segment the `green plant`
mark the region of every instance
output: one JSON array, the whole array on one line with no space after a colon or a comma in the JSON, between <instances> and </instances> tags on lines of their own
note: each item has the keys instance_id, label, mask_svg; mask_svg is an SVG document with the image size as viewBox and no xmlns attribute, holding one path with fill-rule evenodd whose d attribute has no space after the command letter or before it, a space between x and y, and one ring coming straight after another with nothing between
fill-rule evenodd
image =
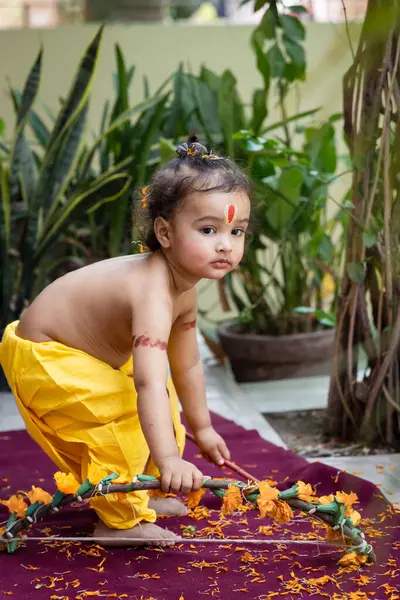
<instances>
[{"instance_id":1,"label":"green plant","mask_svg":"<svg viewBox=\"0 0 400 600\"><path fill-rule=\"evenodd\" d=\"M341 230L348 218L348 209L341 207L332 215L328 214L329 186L335 177L336 165L335 133L333 119L319 125L305 127L303 131L303 146L297 151L278 140L259 136L255 138L250 132L241 132L235 136L245 148L248 159L248 170L253 182L254 194L254 224L244 258L237 269L225 278L227 297L232 300L239 314L239 320L248 331L278 335L309 331L320 326L331 326L335 325L333 314L337 296L336 284L342 255Z\"/></svg>"},{"instance_id":2,"label":"green plant","mask_svg":"<svg viewBox=\"0 0 400 600\"><path fill-rule=\"evenodd\" d=\"M42 131L46 141L43 154L34 153L25 136L26 123L32 116L32 108L38 93L41 77L43 51L40 51L30 72L20 98L12 92L16 115L16 123L12 142L0 166L0 276L1 280L0 299L0 326L4 327L9 322L18 317L22 310L49 280L59 265L70 260L66 250L73 241L68 238L69 224L88 212L92 213L103 204L117 199L125 192L130 183L130 177L122 164L113 166L99 175L93 172L85 178L79 178L80 160L91 88L98 58L103 30L101 26L81 59L74 81L50 131ZM57 247L61 242L63 246L61 253Z\"/></svg>"},{"instance_id":3,"label":"green plant","mask_svg":"<svg viewBox=\"0 0 400 600\"><path fill-rule=\"evenodd\" d=\"M224 309L234 308L245 330L278 335L335 326L336 287L342 256L342 234L348 218L350 203L346 201L333 216L328 214L331 184L336 178L338 158L336 149L335 124L341 115L334 115L324 122L305 123L305 119L316 116L319 108L294 115L288 115L287 97L292 87L305 79L306 59L304 47L305 29L297 15L305 11L304 7L294 5L287 10L278 0L257 0L255 10L267 5L260 24L252 33L251 42L264 86L254 91L250 116L245 115L232 73L227 72L220 78L208 73L208 85L213 91L220 125L208 130L201 93L197 90L193 97L197 102L196 113L204 127L205 136L247 169L255 190L254 226L245 257L235 272L226 277L218 288ZM282 118L277 123L267 123L269 102L272 95L277 97ZM326 298L328 286L331 290L330 298Z\"/></svg>"}]
</instances>

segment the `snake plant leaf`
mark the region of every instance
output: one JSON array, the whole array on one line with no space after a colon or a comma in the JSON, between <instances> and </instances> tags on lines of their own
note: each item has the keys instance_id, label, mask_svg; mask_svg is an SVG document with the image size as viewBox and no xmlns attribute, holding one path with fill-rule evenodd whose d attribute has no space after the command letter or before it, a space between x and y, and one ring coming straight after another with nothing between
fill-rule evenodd
<instances>
[{"instance_id":1,"label":"snake plant leaf","mask_svg":"<svg viewBox=\"0 0 400 600\"><path fill-rule=\"evenodd\" d=\"M58 143L59 138L66 132L86 105L91 91L99 54L101 40L103 35L104 25L102 25L97 32L82 58L77 71L75 78L68 95L58 116L51 134L48 146L49 150Z\"/></svg>"},{"instance_id":2,"label":"snake plant leaf","mask_svg":"<svg viewBox=\"0 0 400 600\"><path fill-rule=\"evenodd\" d=\"M73 84L54 125L44 158L33 204L33 213L37 212L38 208L43 205L45 214L51 207L56 206L61 195L71 178L78 154L84 129L89 98L98 57L103 28L102 26L87 49L81 61ZM54 164L58 164L58 169L54 172ZM65 166L65 171L61 172L61 166Z\"/></svg>"},{"instance_id":3,"label":"snake plant leaf","mask_svg":"<svg viewBox=\"0 0 400 600\"><path fill-rule=\"evenodd\" d=\"M65 134L59 141L58 145L53 147L53 151L49 155L53 154L52 160L46 161L42 168L40 177L41 179L40 183L46 191L43 196L37 197L39 206L43 206L44 212L48 217L56 210L62 195L75 172L76 167L82 145L88 110L88 102L82 110Z\"/></svg>"},{"instance_id":4,"label":"snake plant leaf","mask_svg":"<svg viewBox=\"0 0 400 600\"><path fill-rule=\"evenodd\" d=\"M16 124L10 159L10 200L12 205L18 199L20 191L20 184L19 180L20 176L21 163L23 163L25 170L25 190L30 189L34 186L34 181L33 158L30 150L28 151L27 144L24 133L25 125L38 92L40 82L43 50L41 48L28 76L22 95L20 102L17 102L11 91L12 99L17 112Z\"/></svg>"},{"instance_id":5,"label":"snake plant leaf","mask_svg":"<svg viewBox=\"0 0 400 600\"><path fill-rule=\"evenodd\" d=\"M50 133L49 129L40 116L36 111L31 108L28 118L31 129L38 143L41 148L46 149L48 142L50 138ZM19 104L22 99L22 93L15 88L11 88L12 95Z\"/></svg>"},{"instance_id":6,"label":"snake plant leaf","mask_svg":"<svg viewBox=\"0 0 400 600\"><path fill-rule=\"evenodd\" d=\"M98 209L103 204L115 200L125 193L131 182L130 176L124 173L110 175L108 178L103 177L99 180L94 181L90 187L84 193L76 194L69 198L65 205L60 206L53 224L49 230L43 233L39 241L35 257L36 263L54 240L56 240L72 220L77 219L82 213L91 212Z\"/></svg>"},{"instance_id":7,"label":"snake plant leaf","mask_svg":"<svg viewBox=\"0 0 400 600\"><path fill-rule=\"evenodd\" d=\"M164 97L155 96L142 102L124 112L116 119L102 132L100 134L94 142L90 150L86 156L84 164L81 167L81 175L84 179L87 175L95 154L99 147L105 140L109 134L134 117L139 115L159 103Z\"/></svg>"}]
</instances>

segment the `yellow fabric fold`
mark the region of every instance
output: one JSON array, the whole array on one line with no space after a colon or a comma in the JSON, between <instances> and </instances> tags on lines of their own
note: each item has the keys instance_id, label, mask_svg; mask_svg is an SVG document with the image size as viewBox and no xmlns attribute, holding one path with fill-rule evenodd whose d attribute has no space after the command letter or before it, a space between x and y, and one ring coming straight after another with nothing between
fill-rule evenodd
<instances>
[{"instance_id":1,"label":"yellow fabric fold","mask_svg":"<svg viewBox=\"0 0 400 600\"><path fill-rule=\"evenodd\" d=\"M107 364L83 352L54 341L36 343L16 336L17 320L6 327L0 347L0 362L29 433L61 471L73 473L78 481L85 481L90 465L105 469L129 480L141 473L157 475L158 471L151 459L149 450L140 425L137 408L137 396L132 375L132 359L120 369L114 369ZM156 518L155 512L148 507L148 492L131 492L122 500L114 494L91 499L91 505L108 528L127 529L142 521L154 522ZM169 378L167 386L170 400L173 424L179 450L182 456L185 440L185 429L181 423L177 396L172 382Z\"/></svg>"}]
</instances>

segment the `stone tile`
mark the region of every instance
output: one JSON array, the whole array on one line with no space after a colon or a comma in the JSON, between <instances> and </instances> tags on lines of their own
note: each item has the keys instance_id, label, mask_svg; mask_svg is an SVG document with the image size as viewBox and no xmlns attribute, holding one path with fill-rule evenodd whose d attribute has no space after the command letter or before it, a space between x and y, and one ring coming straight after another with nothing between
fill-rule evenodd
<instances>
[{"instance_id":1,"label":"stone tile","mask_svg":"<svg viewBox=\"0 0 400 600\"><path fill-rule=\"evenodd\" d=\"M400 454L386 454L384 455L356 456L323 458L321 459L307 459L311 462L320 462L331 466L339 470L343 470L349 473L371 482L378 486L379 490L385 495L390 502L395 503L400 503Z\"/></svg>"},{"instance_id":2,"label":"stone tile","mask_svg":"<svg viewBox=\"0 0 400 600\"><path fill-rule=\"evenodd\" d=\"M326 408L329 388L329 377L323 376L317 377L307 377L281 380L240 384L239 387L246 396L251 404L259 411L263 413L275 413L288 412L294 410L310 410Z\"/></svg>"}]
</instances>

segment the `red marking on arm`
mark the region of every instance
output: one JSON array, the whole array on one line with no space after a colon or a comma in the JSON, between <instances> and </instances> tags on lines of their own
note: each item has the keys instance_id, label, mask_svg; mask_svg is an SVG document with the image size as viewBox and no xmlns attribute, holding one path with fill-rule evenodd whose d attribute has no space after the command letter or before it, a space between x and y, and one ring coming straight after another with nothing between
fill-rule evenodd
<instances>
[{"instance_id":1,"label":"red marking on arm","mask_svg":"<svg viewBox=\"0 0 400 600\"><path fill-rule=\"evenodd\" d=\"M182 329L185 331L187 331L193 328L195 328L196 324L196 320L192 320L194 321L183 323L182 325Z\"/></svg>"},{"instance_id":2,"label":"red marking on arm","mask_svg":"<svg viewBox=\"0 0 400 600\"><path fill-rule=\"evenodd\" d=\"M158 339L153 341L149 336L142 335L138 336L134 335L132 339L132 343L134 344L135 348L140 347L138 346L153 348L157 348L166 351L168 346L168 343Z\"/></svg>"}]
</instances>

